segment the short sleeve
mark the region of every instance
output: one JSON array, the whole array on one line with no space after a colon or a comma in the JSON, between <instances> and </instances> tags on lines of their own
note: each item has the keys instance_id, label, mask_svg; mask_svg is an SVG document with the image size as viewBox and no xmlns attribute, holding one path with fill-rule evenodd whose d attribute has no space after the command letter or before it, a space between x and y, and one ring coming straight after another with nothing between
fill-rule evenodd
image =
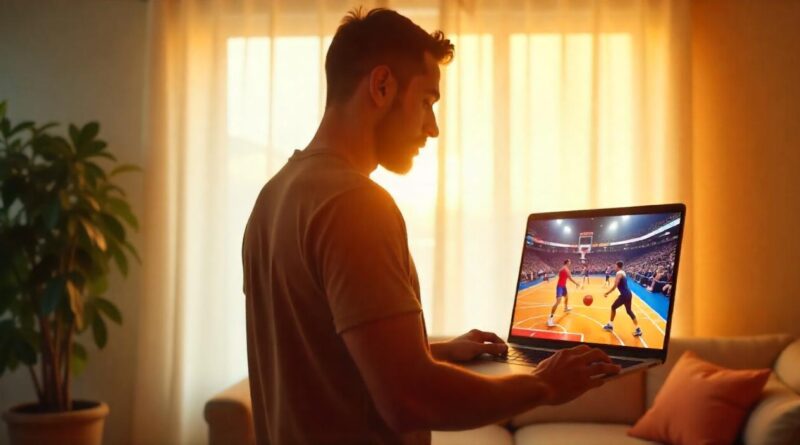
<instances>
[{"instance_id":1,"label":"short sleeve","mask_svg":"<svg viewBox=\"0 0 800 445\"><path fill-rule=\"evenodd\" d=\"M413 285L411 267L404 221L394 202L387 192L377 185L359 187L341 194L322 207L313 218L306 237L310 258L327 298L337 333L341 333L349 329L366 323L407 313L421 312L421 307Z\"/></svg>"}]
</instances>

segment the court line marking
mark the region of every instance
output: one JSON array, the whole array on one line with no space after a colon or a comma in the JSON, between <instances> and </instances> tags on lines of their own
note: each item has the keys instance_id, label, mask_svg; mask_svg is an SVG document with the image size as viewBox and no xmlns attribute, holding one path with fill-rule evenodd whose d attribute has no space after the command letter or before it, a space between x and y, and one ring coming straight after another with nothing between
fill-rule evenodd
<instances>
[{"instance_id":1,"label":"court line marking","mask_svg":"<svg viewBox=\"0 0 800 445\"><path fill-rule=\"evenodd\" d=\"M665 337L665 333L660 327L650 316L647 311L641 308L642 307L637 307L644 315L659 332ZM641 306L638 303L634 302L637 306Z\"/></svg>"},{"instance_id":2,"label":"court line marking","mask_svg":"<svg viewBox=\"0 0 800 445\"><path fill-rule=\"evenodd\" d=\"M603 324L595 319L585 315L576 313L575 315L581 316L590 320L594 322L599 325L602 330ZM619 336L614 330L613 330L609 332L613 333L619 342L621 346L626 346L625 344Z\"/></svg>"},{"instance_id":3,"label":"court line marking","mask_svg":"<svg viewBox=\"0 0 800 445\"><path fill-rule=\"evenodd\" d=\"M631 293L640 299L642 303L643 304L657 315L660 320L665 322L666 324L666 320L653 308L640 296L635 292L631 290Z\"/></svg>"},{"instance_id":4,"label":"court line marking","mask_svg":"<svg viewBox=\"0 0 800 445\"><path fill-rule=\"evenodd\" d=\"M570 332L565 330L563 333L565 334L578 336L580 337L580 341L584 341L584 334L579 332ZM523 329L532 331L545 332L549 333L552 331L547 330L531 328L517 328L519 329ZM557 324L557 326L561 327L562 326ZM533 338L535 337L531 337L529 338Z\"/></svg>"},{"instance_id":5,"label":"court line marking","mask_svg":"<svg viewBox=\"0 0 800 445\"><path fill-rule=\"evenodd\" d=\"M638 301L634 300L633 302L637 307L645 316L656 328L665 338L665 333L656 322L652 319L647 311L641 308L641 304ZM632 292L636 297L643 301L638 295ZM654 311L649 305L645 304L645 305L649 309Z\"/></svg>"},{"instance_id":6,"label":"court line marking","mask_svg":"<svg viewBox=\"0 0 800 445\"><path fill-rule=\"evenodd\" d=\"M516 327L520 329L530 329L520 326L522 323L533 319L549 317L549 315L539 315L537 316L530 317L520 321L515 324L512 324L512 330L515 326ZM561 328L563 332L567 333L566 329L561 325L557 323L554 325L560 328Z\"/></svg>"}]
</instances>

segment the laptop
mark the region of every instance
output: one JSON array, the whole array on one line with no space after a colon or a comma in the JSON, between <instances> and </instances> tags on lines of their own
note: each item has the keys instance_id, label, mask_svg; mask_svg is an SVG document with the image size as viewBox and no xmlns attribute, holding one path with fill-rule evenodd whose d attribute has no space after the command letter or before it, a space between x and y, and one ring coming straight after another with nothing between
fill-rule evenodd
<instances>
[{"instance_id":1,"label":"laptop","mask_svg":"<svg viewBox=\"0 0 800 445\"><path fill-rule=\"evenodd\" d=\"M482 355L481 360L494 362L470 366L474 370L486 373L528 372L540 362L559 350L583 344L604 350L622 369L623 374L663 364L667 356L677 285L686 208L683 204L662 205L532 214L528 217L508 337L509 353L503 357Z\"/></svg>"}]
</instances>

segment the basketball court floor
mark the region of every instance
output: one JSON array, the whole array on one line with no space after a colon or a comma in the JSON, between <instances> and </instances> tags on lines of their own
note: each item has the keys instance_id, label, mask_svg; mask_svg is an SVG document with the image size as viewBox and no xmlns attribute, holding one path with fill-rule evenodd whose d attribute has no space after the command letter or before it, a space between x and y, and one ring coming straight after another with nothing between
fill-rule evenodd
<instances>
[{"instance_id":1,"label":"basketball court floor","mask_svg":"<svg viewBox=\"0 0 800 445\"><path fill-rule=\"evenodd\" d=\"M609 321L611 306L620 293L615 289L606 299L602 296L613 284L614 277L609 278L611 284L604 287L604 276L590 276L590 282L582 289L568 282L570 312L564 313L564 302L562 298L553 318L557 326L547 327L547 320L551 308L555 301L557 277L537 284L518 292L516 308L512 329L512 335L537 338L566 340L625 346L656 348L663 348L666 321L634 292L632 309L644 334L640 338L632 335L635 328L623 305L617 309L613 331L605 331L601 327ZM592 295L593 302L589 307L583 304L584 295ZM581 283L582 277L573 276L577 282Z\"/></svg>"}]
</instances>

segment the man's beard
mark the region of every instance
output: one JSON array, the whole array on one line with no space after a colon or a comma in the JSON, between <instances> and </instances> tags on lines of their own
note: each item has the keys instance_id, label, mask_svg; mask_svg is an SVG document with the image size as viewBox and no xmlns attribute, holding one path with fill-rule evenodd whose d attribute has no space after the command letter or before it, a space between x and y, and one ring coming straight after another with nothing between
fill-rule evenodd
<instances>
[{"instance_id":1,"label":"man's beard","mask_svg":"<svg viewBox=\"0 0 800 445\"><path fill-rule=\"evenodd\" d=\"M401 110L399 102L395 102L389 112L378 123L375 129L374 136L376 156L379 165L392 172L403 175L409 172L413 165L413 154L410 148L411 144L405 141L403 136L406 136L400 127L401 120Z\"/></svg>"}]
</instances>

